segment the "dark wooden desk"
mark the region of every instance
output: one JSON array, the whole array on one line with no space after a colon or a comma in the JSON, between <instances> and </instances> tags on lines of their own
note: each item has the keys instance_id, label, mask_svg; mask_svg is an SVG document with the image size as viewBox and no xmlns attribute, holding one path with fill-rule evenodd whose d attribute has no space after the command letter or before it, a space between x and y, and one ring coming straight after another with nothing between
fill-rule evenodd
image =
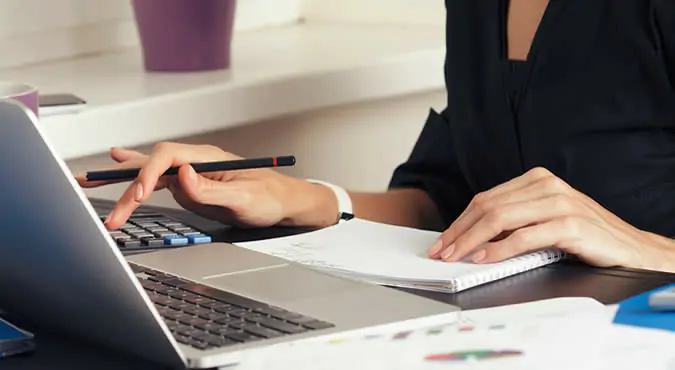
<instances>
[{"instance_id":1,"label":"dark wooden desk","mask_svg":"<svg viewBox=\"0 0 675 370\"><path fill-rule=\"evenodd\" d=\"M406 291L433 299L454 304L464 309L472 309L538 300L547 298L577 296L594 298L606 304L617 302L627 297L671 283L675 283L675 275L624 269L605 269L593 268L574 261L566 261L515 276L456 294L442 294L411 290ZM119 369L132 370L153 370L158 368L150 364L142 363L135 359L125 358L98 348L91 348L82 343L76 343L57 333L48 333L21 320L10 316L13 321L36 334L38 348L36 352L28 356L0 360L0 365L3 370L45 370L49 369L70 370L115 370ZM232 241L256 239L298 232L292 229L272 229L251 231L233 230L224 230L218 225L183 212L170 210L173 215L193 224L200 224L207 228L211 228L223 238ZM45 314L49 314L47 303Z\"/></svg>"}]
</instances>

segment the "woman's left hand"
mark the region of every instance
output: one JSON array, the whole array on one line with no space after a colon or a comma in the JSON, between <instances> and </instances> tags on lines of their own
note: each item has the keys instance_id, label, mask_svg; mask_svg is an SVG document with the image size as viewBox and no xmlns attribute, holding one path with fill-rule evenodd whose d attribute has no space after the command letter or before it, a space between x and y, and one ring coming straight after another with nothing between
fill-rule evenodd
<instances>
[{"instance_id":1,"label":"woman's left hand","mask_svg":"<svg viewBox=\"0 0 675 370\"><path fill-rule=\"evenodd\" d=\"M675 271L675 241L637 229L610 212L589 197L576 190L544 168L536 168L523 175L476 196L465 210L442 235L429 251L430 257L447 261L460 261L469 257L474 263L488 263L500 261L522 254L550 247L556 247L576 256L590 264L602 267L616 266Z\"/></svg>"}]
</instances>

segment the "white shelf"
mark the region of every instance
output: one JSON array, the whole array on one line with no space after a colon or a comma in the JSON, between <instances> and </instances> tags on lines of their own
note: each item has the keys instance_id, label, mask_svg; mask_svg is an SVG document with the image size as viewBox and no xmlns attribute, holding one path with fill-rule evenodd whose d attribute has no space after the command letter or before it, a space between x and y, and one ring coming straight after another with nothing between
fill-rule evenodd
<instances>
[{"instance_id":1,"label":"white shelf","mask_svg":"<svg viewBox=\"0 0 675 370\"><path fill-rule=\"evenodd\" d=\"M43 92L73 92L90 102L86 111L73 115L48 116L41 119L41 125L62 156L69 159L105 152L112 146L136 146L224 129L279 116L335 105L396 96L443 88L444 29L440 26L409 26L309 23L237 33L234 41L232 69L225 71L177 74L165 73L148 73L143 70L139 50L135 49L77 59L13 69L0 70L0 79L34 83Z\"/></svg>"}]
</instances>

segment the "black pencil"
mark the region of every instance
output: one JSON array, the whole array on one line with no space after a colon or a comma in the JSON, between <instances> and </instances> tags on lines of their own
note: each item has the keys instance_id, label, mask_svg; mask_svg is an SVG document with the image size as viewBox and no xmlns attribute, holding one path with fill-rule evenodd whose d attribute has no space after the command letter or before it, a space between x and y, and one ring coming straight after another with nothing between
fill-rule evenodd
<instances>
[{"instance_id":1,"label":"black pencil","mask_svg":"<svg viewBox=\"0 0 675 370\"><path fill-rule=\"evenodd\" d=\"M294 156L281 156L277 157L270 157L246 159L235 160L215 162L195 163L191 164L196 173L223 171L228 171L272 167L293 166L296 161ZM87 172L86 177L86 181L109 181L132 180L136 178L140 172L140 168L132 168L128 169L93 171ZM165 171L163 175L177 175L179 167L173 167Z\"/></svg>"}]
</instances>

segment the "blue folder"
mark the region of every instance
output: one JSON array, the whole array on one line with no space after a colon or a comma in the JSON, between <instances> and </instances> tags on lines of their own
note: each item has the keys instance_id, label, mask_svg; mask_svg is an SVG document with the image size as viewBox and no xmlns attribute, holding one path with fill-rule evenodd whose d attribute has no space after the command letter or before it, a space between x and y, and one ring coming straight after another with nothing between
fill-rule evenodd
<instances>
[{"instance_id":1,"label":"blue folder","mask_svg":"<svg viewBox=\"0 0 675 370\"><path fill-rule=\"evenodd\" d=\"M675 287L675 284L673 284L649 291L621 301L613 322L616 324L622 324L626 325L675 331L675 312L658 312L653 310L649 307L648 300L650 294L662 290Z\"/></svg>"},{"instance_id":2,"label":"blue folder","mask_svg":"<svg viewBox=\"0 0 675 370\"><path fill-rule=\"evenodd\" d=\"M0 359L11 356L28 353L33 351L35 347L34 338L33 334L14 325L2 318L0 318Z\"/></svg>"}]
</instances>

